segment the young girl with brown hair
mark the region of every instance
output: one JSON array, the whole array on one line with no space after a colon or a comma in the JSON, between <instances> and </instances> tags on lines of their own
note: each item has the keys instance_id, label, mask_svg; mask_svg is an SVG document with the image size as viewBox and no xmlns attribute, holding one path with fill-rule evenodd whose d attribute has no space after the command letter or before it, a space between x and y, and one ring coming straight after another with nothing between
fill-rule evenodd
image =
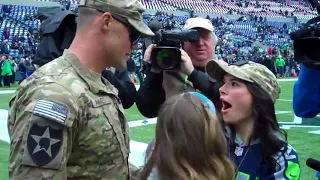
<instances>
[{"instance_id":1,"label":"young girl with brown hair","mask_svg":"<svg viewBox=\"0 0 320 180\"><path fill-rule=\"evenodd\" d=\"M142 180L150 179L169 180L233 180L235 171L232 162L228 159L227 154L226 140L220 125L215 115L215 108L212 102L202 94L196 92L192 92L174 96L166 101L162 106L159 112L158 120L156 128L156 133L154 149L150 155L144 168L141 175Z\"/></svg>"}]
</instances>

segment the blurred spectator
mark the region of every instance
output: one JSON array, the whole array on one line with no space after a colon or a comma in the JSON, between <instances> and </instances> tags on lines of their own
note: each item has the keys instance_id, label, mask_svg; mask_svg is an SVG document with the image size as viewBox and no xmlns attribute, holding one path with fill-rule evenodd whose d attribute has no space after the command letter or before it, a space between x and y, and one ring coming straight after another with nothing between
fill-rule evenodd
<instances>
[{"instance_id":1,"label":"blurred spectator","mask_svg":"<svg viewBox=\"0 0 320 180\"><path fill-rule=\"evenodd\" d=\"M30 57L30 56L26 58L24 64L23 63L26 73L26 77L29 77L35 70L35 68L33 64L32 65L32 61Z\"/></svg>"},{"instance_id":2,"label":"blurred spectator","mask_svg":"<svg viewBox=\"0 0 320 180\"><path fill-rule=\"evenodd\" d=\"M277 71L279 76L282 77L284 77L285 70L285 66L286 64L284 59L280 54L276 60Z\"/></svg>"},{"instance_id":3,"label":"blurred spectator","mask_svg":"<svg viewBox=\"0 0 320 180\"><path fill-rule=\"evenodd\" d=\"M18 67L15 61L13 60L12 56L8 56L8 61L10 62L11 66L12 74L10 78L10 84L12 84L12 86L15 82L15 74L18 69Z\"/></svg>"},{"instance_id":4,"label":"blurred spectator","mask_svg":"<svg viewBox=\"0 0 320 180\"><path fill-rule=\"evenodd\" d=\"M3 81L4 87L10 87L11 78L12 74L12 66L10 60L5 57L7 56L2 56L2 58L1 58L3 62L2 63L1 70L2 68L1 75L3 77Z\"/></svg>"},{"instance_id":5,"label":"blurred spectator","mask_svg":"<svg viewBox=\"0 0 320 180\"><path fill-rule=\"evenodd\" d=\"M4 39L9 39L10 34L10 30L9 27L5 27L3 34Z\"/></svg>"},{"instance_id":6,"label":"blurred spectator","mask_svg":"<svg viewBox=\"0 0 320 180\"><path fill-rule=\"evenodd\" d=\"M1 45L1 54L9 54L10 50L10 44L9 46L8 41L6 38Z\"/></svg>"}]
</instances>

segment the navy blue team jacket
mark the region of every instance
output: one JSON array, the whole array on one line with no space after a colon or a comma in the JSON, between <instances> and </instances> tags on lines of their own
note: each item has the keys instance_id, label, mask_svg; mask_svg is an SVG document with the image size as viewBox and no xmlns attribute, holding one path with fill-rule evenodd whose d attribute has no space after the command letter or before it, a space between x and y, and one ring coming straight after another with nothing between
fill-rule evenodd
<instances>
[{"instance_id":1,"label":"navy blue team jacket","mask_svg":"<svg viewBox=\"0 0 320 180\"><path fill-rule=\"evenodd\" d=\"M298 156L295 150L292 146L288 144L287 152L279 152L273 156L276 161L278 165L275 167L271 167L264 163L262 157L260 146L259 143L261 142L258 140L254 141L251 145L249 150L247 152L248 146L244 146L242 141L239 136L236 136L235 139L236 146L235 150L230 149L230 155L236 166L236 169L239 168L235 179L238 180L299 180L300 176L300 168ZM226 135L229 140L230 134L229 129L227 129Z\"/></svg>"}]
</instances>

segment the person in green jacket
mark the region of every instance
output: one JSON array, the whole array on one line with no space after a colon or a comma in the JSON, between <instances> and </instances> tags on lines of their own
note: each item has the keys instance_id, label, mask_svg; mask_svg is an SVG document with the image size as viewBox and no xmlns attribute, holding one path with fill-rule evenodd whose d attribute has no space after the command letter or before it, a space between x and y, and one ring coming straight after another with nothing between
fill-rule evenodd
<instances>
[{"instance_id":1,"label":"person in green jacket","mask_svg":"<svg viewBox=\"0 0 320 180\"><path fill-rule=\"evenodd\" d=\"M277 71L280 76L281 77L285 76L284 75L284 71L285 65L286 64L284 59L283 59L281 55L280 54L276 60L276 63Z\"/></svg>"},{"instance_id":2,"label":"person in green jacket","mask_svg":"<svg viewBox=\"0 0 320 180\"><path fill-rule=\"evenodd\" d=\"M17 70L17 65L15 61L13 60L12 56L8 56L8 60L9 60L11 65L12 75L10 77L10 84L12 84L12 86L15 82L15 74Z\"/></svg>"},{"instance_id":3,"label":"person in green jacket","mask_svg":"<svg viewBox=\"0 0 320 180\"><path fill-rule=\"evenodd\" d=\"M3 76L4 87L5 86L10 87L10 78L12 75L12 68L10 60L7 59L6 56L3 56L2 59L4 62L2 63L1 70L2 70L1 72L1 76Z\"/></svg>"}]
</instances>

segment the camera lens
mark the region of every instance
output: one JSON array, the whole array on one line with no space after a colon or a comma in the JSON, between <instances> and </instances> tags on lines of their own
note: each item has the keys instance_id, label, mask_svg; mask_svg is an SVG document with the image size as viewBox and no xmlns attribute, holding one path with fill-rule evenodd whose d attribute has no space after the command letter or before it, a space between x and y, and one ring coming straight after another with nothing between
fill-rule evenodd
<instances>
[{"instance_id":1,"label":"camera lens","mask_svg":"<svg viewBox=\"0 0 320 180\"><path fill-rule=\"evenodd\" d=\"M164 70L170 70L176 67L176 63L179 62L174 58L177 58L175 52L169 49L163 49L159 51L158 52L156 58L157 64L159 67L160 68Z\"/></svg>"}]
</instances>

